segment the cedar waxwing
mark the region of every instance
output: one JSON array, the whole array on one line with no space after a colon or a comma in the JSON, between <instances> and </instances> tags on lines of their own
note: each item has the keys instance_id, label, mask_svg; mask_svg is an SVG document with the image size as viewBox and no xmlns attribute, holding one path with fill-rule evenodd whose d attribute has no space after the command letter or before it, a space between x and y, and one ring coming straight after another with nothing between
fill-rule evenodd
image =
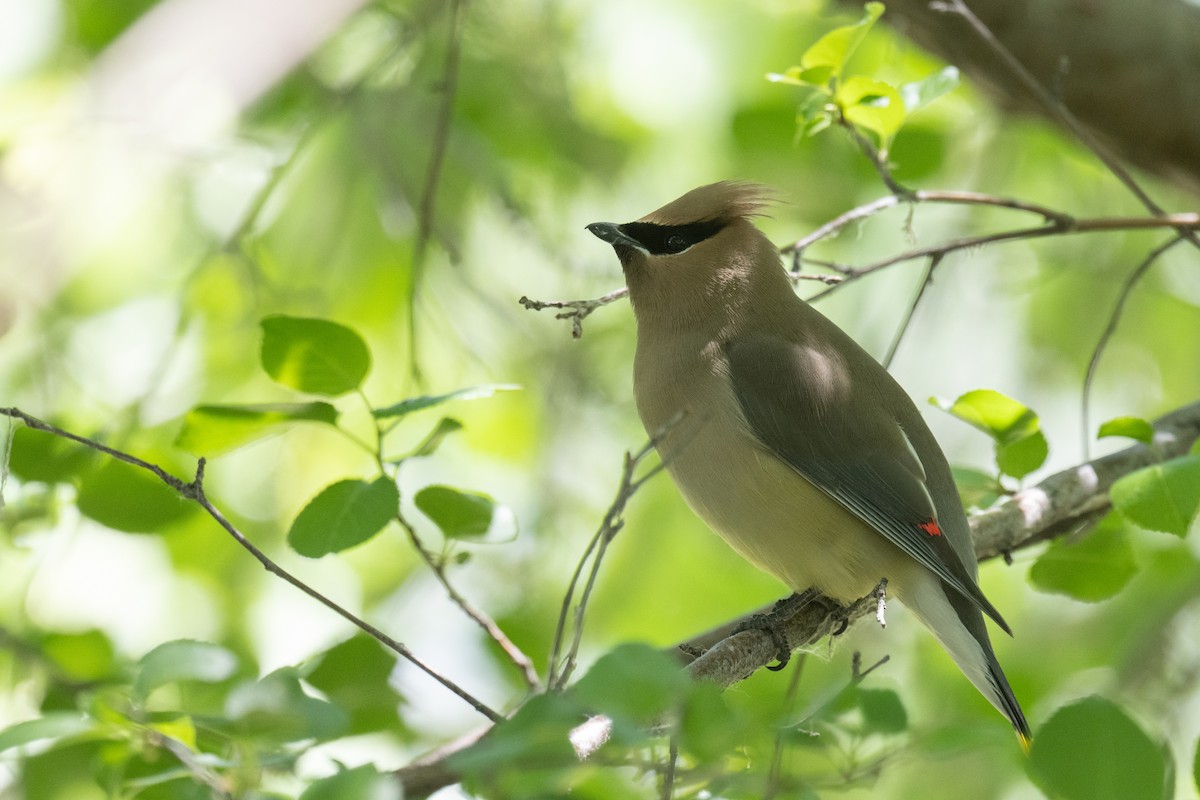
<instances>
[{"instance_id":1,"label":"cedar waxwing","mask_svg":"<svg viewBox=\"0 0 1200 800\"><path fill-rule=\"evenodd\" d=\"M771 201L766 188L749 183L723 182L697 188L633 223L593 223L587 230L613 246L623 269L637 323L634 389L638 411L648 433L666 431L657 445L664 463L690 507L743 557L799 592L810 587L846 604L868 594L881 581L932 631L970 681L1010 721L1025 748L1031 735L1023 713L994 655L983 618L985 613L1007 632L1011 631L976 583L977 564L968 524L947 460L912 400L887 371L850 337L796 295L783 269L777 249L749 220Z\"/></svg>"}]
</instances>

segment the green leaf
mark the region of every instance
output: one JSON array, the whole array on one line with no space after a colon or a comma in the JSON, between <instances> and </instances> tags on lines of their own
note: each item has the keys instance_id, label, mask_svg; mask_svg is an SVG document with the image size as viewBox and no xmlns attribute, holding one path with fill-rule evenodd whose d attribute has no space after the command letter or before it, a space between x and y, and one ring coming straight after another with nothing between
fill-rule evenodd
<instances>
[{"instance_id":1,"label":"green leaf","mask_svg":"<svg viewBox=\"0 0 1200 800\"><path fill-rule=\"evenodd\" d=\"M1200 455L1187 455L1142 469L1118 479L1112 486L1109 493L1114 507L1130 522L1142 528L1185 536L1200 506Z\"/></svg>"},{"instance_id":2,"label":"green leaf","mask_svg":"<svg viewBox=\"0 0 1200 800\"><path fill-rule=\"evenodd\" d=\"M492 397L496 392L516 390L522 388L518 385L512 384L486 384L462 389L447 394L410 398L382 409L376 409L372 412L375 419L385 419L399 417L454 400L466 400Z\"/></svg>"},{"instance_id":3,"label":"green leaf","mask_svg":"<svg viewBox=\"0 0 1200 800\"><path fill-rule=\"evenodd\" d=\"M930 398L931 403L984 432L1000 443L1010 443L1032 435L1040 429L1038 417L1033 411L1018 401L993 390L979 389L965 393L952 402L937 398Z\"/></svg>"},{"instance_id":4,"label":"green leaf","mask_svg":"<svg viewBox=\"0 0 1200 800\"><path fill-rule=\"evenodd\" d=\"M579 763L568 737L570 730L586 719L582 710L569 695L554 693L536 695L522 705L512 717L474 745L451 756L448 760L448 766L466 777L466 788L490 789L486 796L493 796L498 776L506 771L521 772L535 766L541 769L555 767L566 768Z\"/></svg>"},{"instance_id":5,"label":"green leaf","mask_svg":"<svg viewBox=\"0 0 1200 800\"><path fill-rule=\"evenodd\" d=\"M317 422L334 426L338 418L338 410L327 402L253 404L243 405L200 405L188 411L175 444L193 454L211 456L228 451L268 435L276 428L289 423L304 421Z\"/></svg>"},{"instance_id":6,"label":"green leaf","mask_svg":"<svg viewBox=\"0 0 1200 800\"><path fill-rule=\"evenodd\" d=\"M138 663L138 672L133 684L133 695L139 702L145 700L156 688L172 683L191 681L206 683L215 683L226 680L234 675L238 665L236 656L225 648L211 643L194 640L174 640L159 645L144 656Z\"/></svg>"},{"instance_id":7,"label":"green leaf","mask_svg":"<svg viewBox=\"0 0 1200 800\"><path fill-rule=\"evenodd\" d=\"M337 396L358 389L370 369L370 352L363 338L351 328L326 320L275 315L264 318L261 323L263 334L260 362L268 375L277 382L292 389L320 395Z\"/></svg>"},{"instance_id":8,"label":"green leaf","mask_svg":"<svg viewBox=\"0 0 1200 800\"><path fill-rule=\"evenodd\" d=\"M47 713L39 718L18 723L0 731L0 754L4 751L38 741L68 737L91 729L96 724L78 712L58 711Z\"/></svg>"},{"instance_id":9,"label":"green leaf","mask_svg":"<svg viewBox=\"0 0 1200 800\"><path fill-rule=\"evenodd\" d=\"M959 72L957 68L952 66L948 66L922 80L905 84L900 87L899 91L902 98L908 115L929 104L938 98L956 88L959 84Z\"/></svg>"},{"instance_id":10,"label":"green leaf","mask_svg":"<svg viewBox=\"0 0 1200 800\"><path fill-rule=\"evenodd\" d=\"M315 781L301 794L299 800L401 800L402 794L400 783L390 774L380 773L374 765L368 764L353 768L341 770L333 775Z\"/></svg>"},{"instance_id":11,"label":"green leaf","mask_svg":"<svg viewBox=\"0 0 1200 800\"><path fill-rule=\"evenodd\" d=\"M937 398L929 398L932 404L968 423L992 437L996 445L996 463L1001 472L1019 479L1040 467L1048 454L1048 444L1040 430L1040 422L1037 414L1021 403L996 391L983 389L965 393L952 402Z\"/></svg>"},{"instance_id":12,"label":"green leaf","mask_svg":"<svg viewBox=\"0 0 1200 800\"><path fill-rule=\"evenodd\" d=\"M343 480L325 488L304 507L293 522L288 534L288 543L298 554L312 558L317 558L353 547L370 539L397 515L399 500L399 492L393 480L385 475L370 483L356 479Z\"/></svg>"},{"instance_id":13,"label":"green leaf","mask_svg":"<svg viewBox=\"0 0 1200 800\"><path fill-rule=\"evenodd\" d=\"M418 509L433 521L447 538L477 538L486 535L491 529L498 507L494 499L484 494L464 491L443 485L426 486L415 495L414 502Z\"/></svg>"},{"instance_id":14,"label":"green leaf","mask_svg":"<svg viewBox=\"0 0 1200 800\"><path fill-rule=\"evenodd\" d=\"M908 721L907 713L899 696L893 691L886 689L869 689L857 688L857 701L862 713L864 726L867 731L888 734L902 732L907 729Z\"/></svg>"},{"instance_id":15,"label":"green leaf","mask_svg":"<svg viewBox=\"0 0 1200 800\"><path fill-rule=\"evenodd\" d=\"M1006 493L1004 487L993 474L987 473L977 469L966 467L952 466L952 473L965 509L984 509L989 507L998 499Z\"/></svg>"},{"instance_id":16,"label":"green leaf","mask_svg":"<svg viewBox=\"0 0 1200 800\"><path fill-rule=\"evenodd\" d=\"M1162 800L1170 795L1169 779L1173 772L1163 749L1143 732L1120 708L1103 698L1092 696L1060 709L1043 725L1034 738L1030 760L1032 776L1042 789L1052 796L1064 800Z\"/></svg>"},{"instance_id":17,"label":"green leaf","mask_svg":"<svg viewBox=\"0 0 1200 800\"><path fill-rule=\"evenodd\" d=\"M863 18L851 25L835 28L824 35L802 55L800 67L804 70L811 70L818 67L827 67L832 77L839 77L845 65L871 28L884 12L884 4L877 2L870 2L865 5Z\"/></svg>"},{"instance_id":18,"label":"green leaf","mask_svg":"<svg viewBox=\"0 0 1200 800\"><path fill-rule=\"evenodd\" d=\"M273 742L290 742L305 739L328 740L341 734L346 729L347 715L330 703L305 694L294 668L283 668L267 675L257 681L240 685L230 692L225 705L225 712L239 734Z\"/></svg>"},{"instance_id":19,"label":"green leaf","mask_svg":"<svg viewBox=\"0 0 1200 800\"><path fill-rule=\"evenodd\" d=\"M1095 602L1112 597L1124 587L1138 570L1126 527L1119 516L1110 513L1085 537L1077 541L1066 538L1055 539L1031 567L1030 580L1035 587L1042 591L1066 595L1085 602Z\"/></svg>"},{"instance_id":20,"label":"green leaf","mask_svg":"<svg viewBox=\"0 0 1200 800\"><path fill-rule=\"evenodd\" d=\"M1193 780L1195 788L1200 789L1200 739L1197 742L1196 751L1193 760Z\"/></svg>"},{"instance_id":21,"label":"green leaf","mask_svg":"<svg viewBox=\"0 0 1200 800\"><path fill-rule=\"evenodd\" d=\"M1048 444L1043 433L1038 431L1029 436L1007 443L997 442L995 448L997 465L1001 472L1019 479L1034 471L1043 465L1048 455Z\"/></svg>"},{"instance_id":22,"label":"green leaf","mask_svg":"<svg viewBox=\"0 0 1200 800\"><path fill-rule=\"evenodd\" d=\"M26 482L62 483L71 481L84 472L96 455L95 451L65 438L21 425L14 430L8 467L12 474Z\"/></svg>"},{"instance_id":23,"label":"green leaf","mask_svg":"<svg viewBox=\"0 0 1200 800\"><path fill-rule=\"evenodd\" d=\"M389 681L398 657L384 649L378 641L366 635L357 635L329 649L319 656L316 665L306 676L306 682L318 690L331 702L350 715L348 734L361 734L376 731L395 732L399 726L398 711L402 698Z\"/></svg>"},{"instance_id":24,"label":"green leaf","mask_svg":"<svg viewBox=\"0 0 1200 800\"><path fill-rule=\"evenodd\" d=\"M844 80L834 97L848 122L875 133L884 149L903 124L906 114L905 106L899 92L889 84L862 76L854 76Z\"/></svg>"},{"instance_id":25,"label":"green leaf","mask_svg":"<svg viewBox=\"0 0 1200 800\"><path fill-rule=\"evenodd\" d=\"M1148 445L1153 443L1154 435L1153 425L1142 418L1131 416L1124 416L1111 419L1101 424L1098 433L1098 438L1115 437L1124 437L1131 438Z\"/></svg>"},{"instance_id":26,"label":"green leaf","mask_svg":"<svg viewBox=\"0 0 1200 800\"><path fill-rule=\"evenodd\" d=\"M463 428L462 423L452 418L445 417L440 420L435 427L415 449L404 458L426 457L433 454L440 445L446 436Z\"/></svg>"},{"instance_id":27,"label":"green leaf","mask_svg":"<svg viewBox=\"0 0 1200 800\"><path fill-rule=\"evenodd\" d=\"M635 726L652 721L677 705L685 695L690 681L676 661L656 648L640 643L621 644L601 657L573 688L574 695L583 705L614 717L614 723L625 722Z\"/></svg>"},{"instance_id":28,"label":"green leaf","mask_svg":"<svg viewBox=\"0 0 1200 800\"><path fill-rule=\"evenodd\" d=\"M72 680L80 682L96 681L112 675L115 666L114 649L110 639L102 632L94 629L71 634L53 633L46 635L41 642L42 653L54 664L62 675Z\"/></svg>"},{"instance_id":29,"label":"green leaf","mask_svg":"<svg viewBox=\"0 0 1200 800\"><path fill-rule=\"evenodd\" d=\"M679 744L682 750L694 756L702 763L715 763L744 742L744 724L730 708L718 686L708 682L697 682L689 688L681 710L678 726Z\"/></svg>"},{"instance_id":30,"label":"green leaf","mask_svg":"<svg viewBox=\"0 0 1200 800\"><path fill-rule=\"evenodd\" d=\"M112 529L127 532L156 532L194 512L190 503L147 471L117 460L108 460L84 476L78 490L76 504L80 513Z\"/></svg>"}]
</instances>

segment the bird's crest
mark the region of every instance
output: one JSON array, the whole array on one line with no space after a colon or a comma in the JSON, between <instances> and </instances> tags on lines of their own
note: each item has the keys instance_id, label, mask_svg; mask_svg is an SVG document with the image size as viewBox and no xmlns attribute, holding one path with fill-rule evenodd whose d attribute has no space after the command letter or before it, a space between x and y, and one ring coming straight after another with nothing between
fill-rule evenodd
<instances>
[{"instance_id":1,"label":"bird's crest","mask_svg":"<svg viewBox=\"0 0 1200 800\"><path fill-rule=\"evenodd\" d=\"M775 202L771 188L756 183L740 181L723 181L696 188L645 216L639 221L667 226L688 224L697 222L718 220L728 222L759 215L764 208Z\"/></svg>"}]
</instances>

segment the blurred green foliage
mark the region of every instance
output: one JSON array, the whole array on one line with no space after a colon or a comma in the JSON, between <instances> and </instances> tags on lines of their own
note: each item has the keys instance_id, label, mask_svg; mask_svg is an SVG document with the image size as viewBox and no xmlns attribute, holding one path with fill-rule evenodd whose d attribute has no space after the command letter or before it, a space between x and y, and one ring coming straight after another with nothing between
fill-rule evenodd
<instances>
[{"instance_id":1,"label":"blurred green foliage","mask_svg":"<svg viewBox=\"0 0 1200 800\"><path fill-rule=\"evenodd\" d=\"M876 24L882 5L849 16L818 3L609 2L374 0L330 22L291 6L253 54L211 49L253 19L188 19L184 2L45 0L23 6L26 60L0 74L0 344L0 401L157 464L187 483L206 456L205 496L255 544L311 585L385 631L510 720L453 759L465 791L483 797L656 797L670 744L645 724L664 721L678 748L677 797L906 797L1167 797L1198 779L1195 663L1197 453L1128 476L1112 494L1117 511L1095 527L982 568L982 584L1017 632L998 652L1036 730L1032 760L1023 761L1005 724L900 608L885 631L863 625L795 660L798 677L758 673L729 692L687 683L661 649L779 597L783 588L736 557L691 515L664 477L635 496L593 592L582 649L583 675L567 693L534 696L504 649L449 601L427 563L491 618L544 674L566 582L617 487L622 454L643 443L631 397L632 316L623 302L595 310L577 343L550 312L528 313L516 301L594 298L620 285L618 265L582 228L596 219L633 219L698 184L736 176L775 185L784 201L762 225L782 245L888 190L838 120L869 136L908 188L966 189L1023 198L1085 217L1140 212L1085 152L1052 130L990 110L956 75ZM477 727L484 719L402 659L265 571L208 516L145 472L41 431L9 428L0 539L0 798L397 798L390 770ZM1144 420L1200 397L1200 294L1194 249L1170 251L1135 290L1092 385L1092 420L1081 419L1080 384L1122 284L1163 234L1133 232L1016 242L948 256L922 298L892 369L913 395L959 398L931 416L971 507L1080 461L1079 429L1097 452L1151 440ZM864 264L911 247L1030 223L1007 209L916 205L861 223L805 253L834 263ZM922 278L912 261L838 291L820 307L873 352L884 352ZM615 718L613 742L581 764L565 733L595 712ZM849 665L856 650L892 658L859 681ZM445 66L457 36L462 49L453 95ZM316 42L285 53L293 24ZM437 118L451 101L449 136L437 142ZM1195 203L1154 186L1164 206Z\"/></svg>"}]
</instances>

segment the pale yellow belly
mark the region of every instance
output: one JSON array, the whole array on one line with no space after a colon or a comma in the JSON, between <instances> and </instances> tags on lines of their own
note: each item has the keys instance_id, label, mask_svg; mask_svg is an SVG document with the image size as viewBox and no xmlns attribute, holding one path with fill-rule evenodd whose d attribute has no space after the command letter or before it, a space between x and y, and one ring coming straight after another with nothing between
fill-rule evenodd
<instances>
[{"instance_id":1,"label":"pale yellow belly","mask_svg":"<svg viewBox=\"0 0 1200 800\"><path fill-rule=\"evenodd\" d=\"M763 570L777 577L795 592L812 587L845 603L865 595L885 576L896 589L901 589L918 565L887 540L771 454L762 449L737 428L709 423L677 440L681 446L674 452L664 447L669 471L690 507L739 554Z\"/></svg>"}]
</instances>

